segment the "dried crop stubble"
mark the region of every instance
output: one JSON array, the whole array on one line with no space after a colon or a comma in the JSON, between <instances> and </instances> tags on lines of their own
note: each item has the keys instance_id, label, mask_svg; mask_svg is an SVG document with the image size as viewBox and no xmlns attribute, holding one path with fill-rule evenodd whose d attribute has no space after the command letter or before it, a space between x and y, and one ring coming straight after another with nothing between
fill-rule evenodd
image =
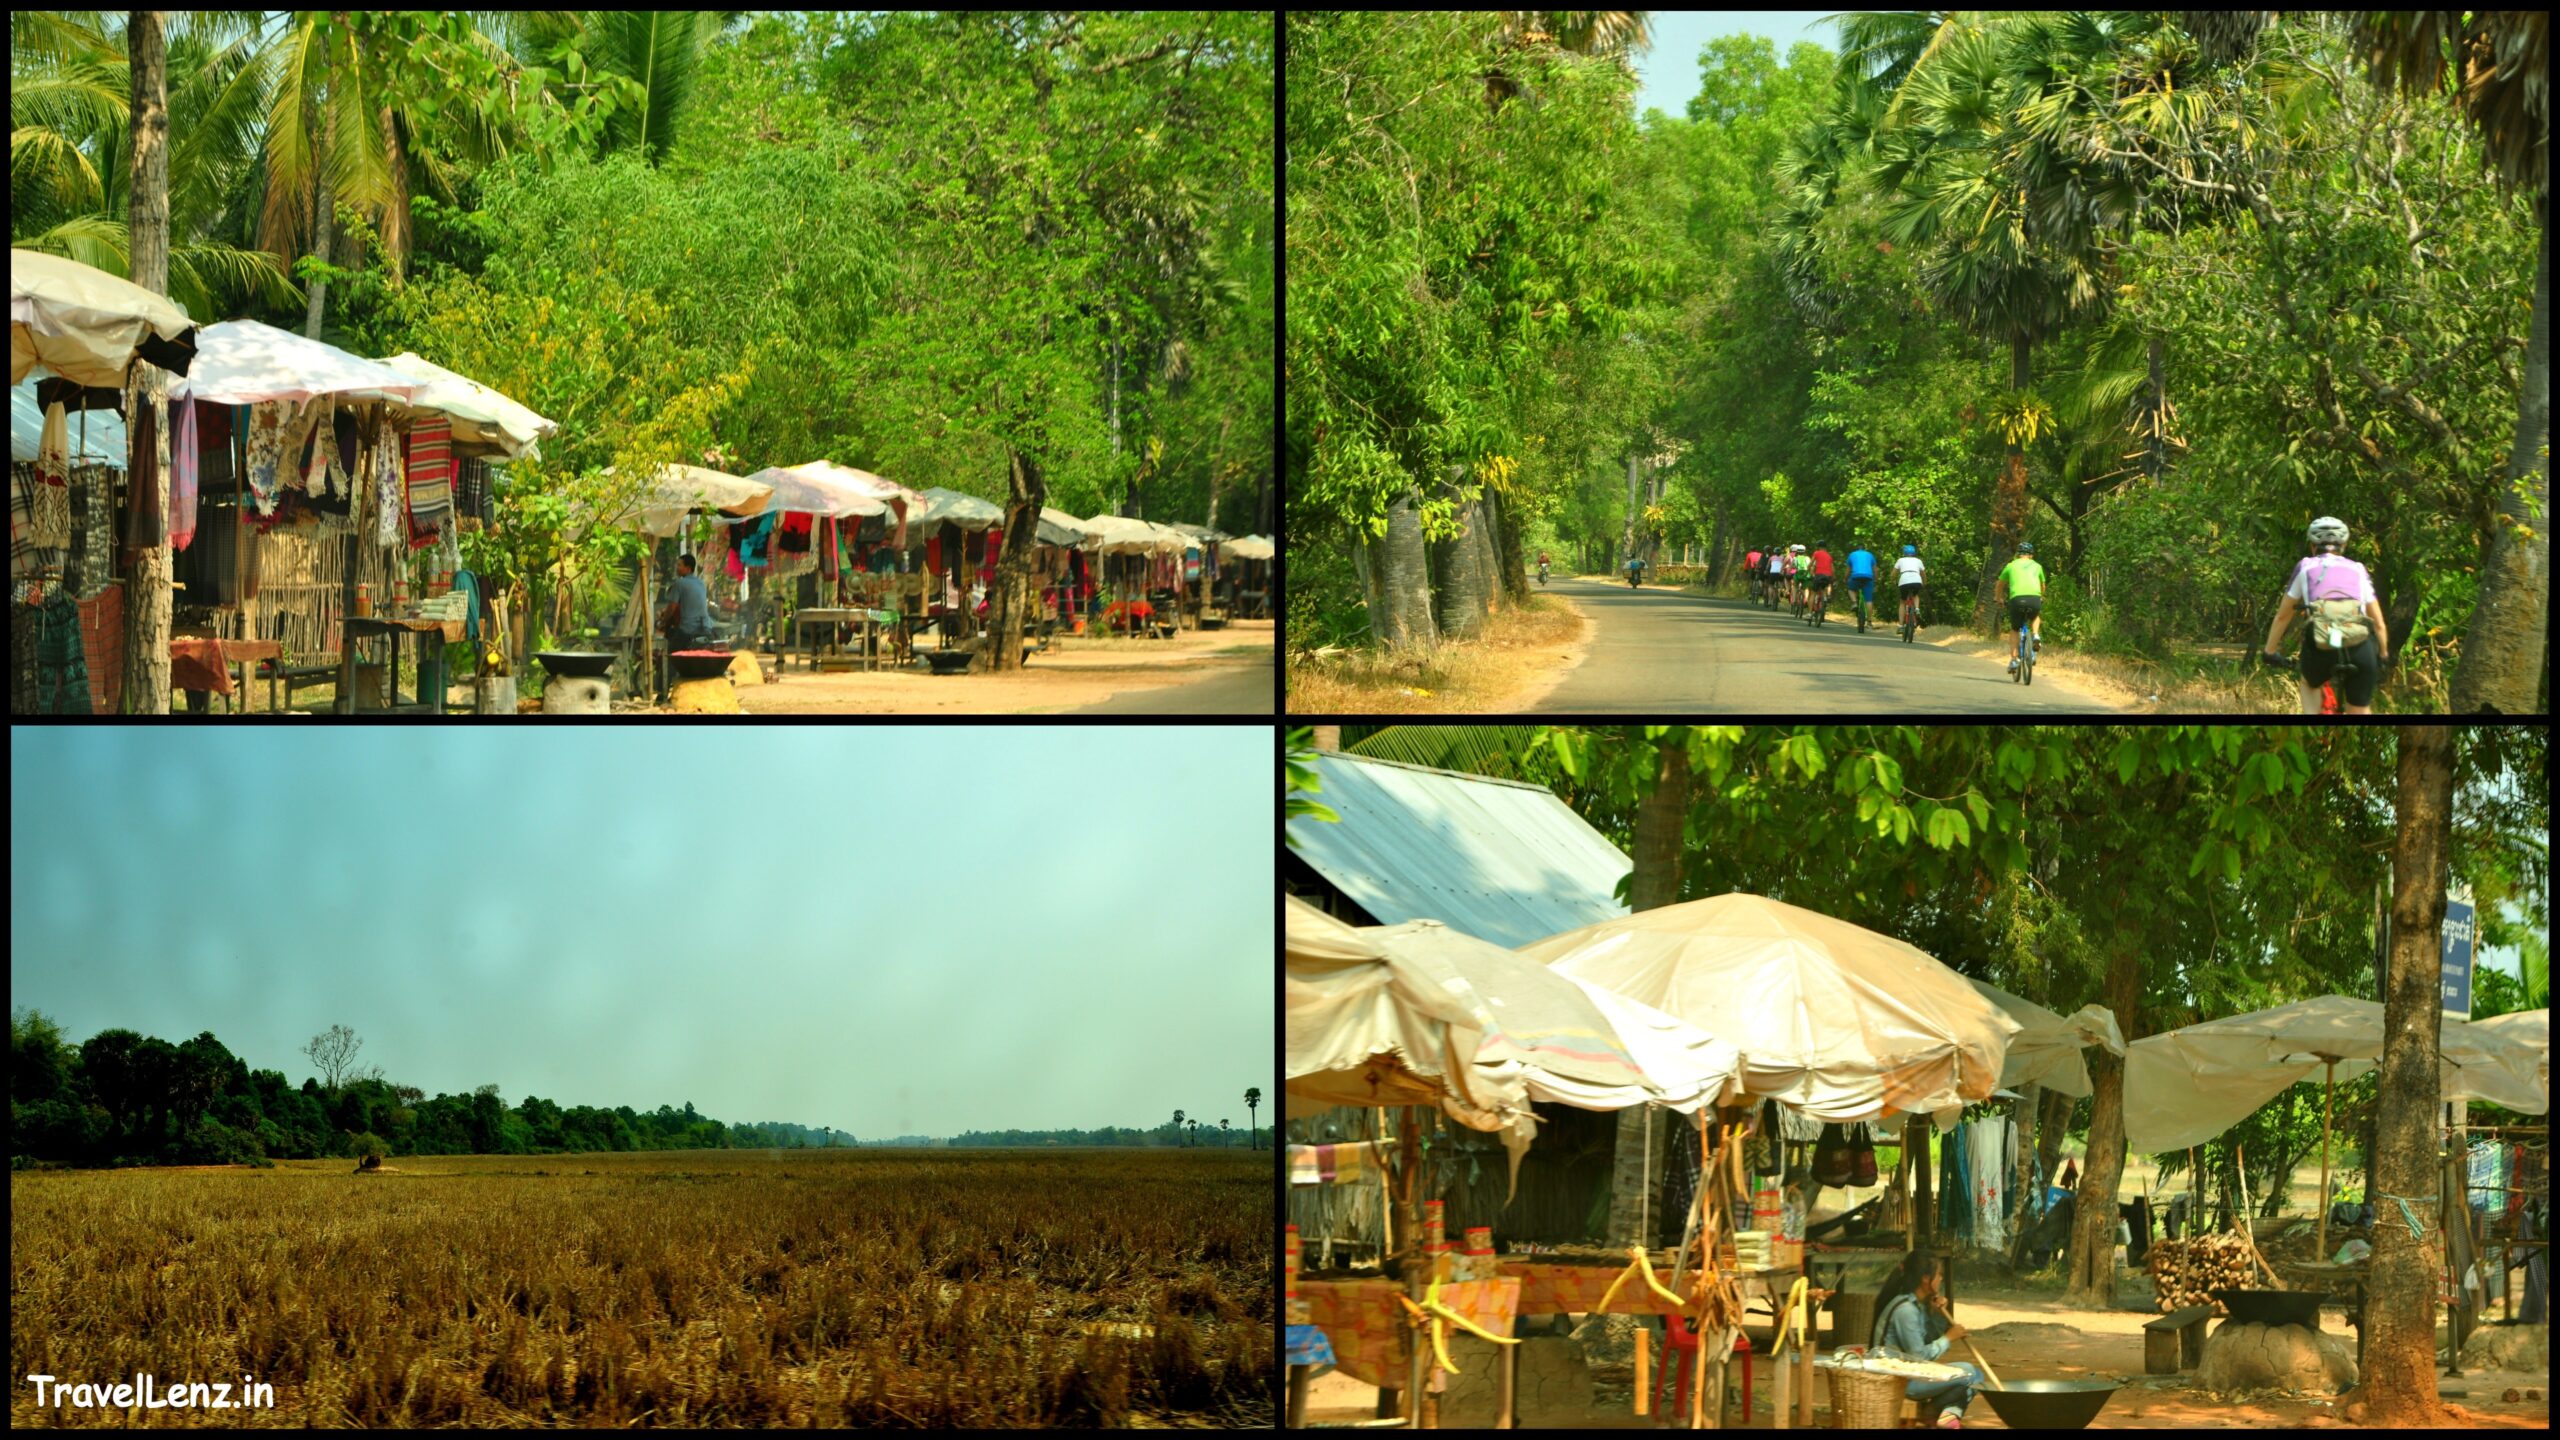
<instances>
[{"instance_id":1,"label":"dried crop stubble","mask_svg":"<svg viewBox=\"0 0 2560 1440\"><path fill-rule=\"evenodd\" d=\"M144 1411L144 1423L399 1424L605 1423L1003 1426L1119 1423L1267 1425L1274 1419L1272 1177L1268 1156L1204 1151L997 1151L711 1152L539 1157L403 1157L399 1176L351 1177L340 1162L287 1163L269 1171L31 1173L12 1176L12 1351L16 1372L109 1382L147 1372L163 1383L252 1377L276 1386L273 1412ZM122 1414L37 1409L23 1383L12 1402L14 1423L125 1423Z\"/></svg>"}]
</instances>

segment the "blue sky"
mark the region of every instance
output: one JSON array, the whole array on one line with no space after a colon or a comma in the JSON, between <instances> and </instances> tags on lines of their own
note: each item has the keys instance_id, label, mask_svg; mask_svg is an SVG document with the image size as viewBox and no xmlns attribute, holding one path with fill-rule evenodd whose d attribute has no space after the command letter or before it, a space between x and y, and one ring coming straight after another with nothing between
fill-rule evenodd
<instances>
[{"instance_id":1,"label":"blue sky","mask_svg":"<svg viewBox=\"0 0 2560 1440\"><path fill-rule=\"evenodd\" d=\"M1245 1127L1244 1089L1273 1090L1273 798L1269 730L1260 727L570 728L454 727L278 730L17 729L11 741L10 1001L46 1011L75 1041L115 1025L178 1041L209 1028L254 1067L310 1074L299 1047L335 1022L353 1027L392 1079L439 1093L495 1082L511 1105L529 1092L566 1104L693 1105L719 1119L830 1124L862 1136L1161 1122L1176 1108Z\"/></svg>"},{"instance_id":2,"label":"blue sky","mask_svg":"<svg viewBox=\"0 0 2560 1440\"><path fill-rule=\"evenodd\" d=\"M1636 67L1641 81L1636 103L1639 117L1648 108L1659 109L1674 117L1685 117L1687 102L1698 92L1698 55L1708 40L1725 35L1754 34L1769 37L1781 62L1795 43L1809 40L1837 53L1837 30L1823 18L1840 12L1818 12L1651 12L1649 22L1653 39L1648 51L1638 56Z\"/></svg>"}]
</instances>

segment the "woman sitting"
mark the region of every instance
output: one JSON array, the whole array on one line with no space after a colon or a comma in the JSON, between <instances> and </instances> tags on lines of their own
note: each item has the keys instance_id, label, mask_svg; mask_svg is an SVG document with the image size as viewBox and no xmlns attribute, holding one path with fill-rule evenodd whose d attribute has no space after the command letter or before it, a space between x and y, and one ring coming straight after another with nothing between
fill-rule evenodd
<instances>
[{"instance_id":1,"label":"woman sitting","mask_svg":"<svg viewBox=\"0 0 2560 1440\"><path fill-rule=\"evenodd\" d=\"M1926 1251L1910 1251L1887 1280L1876 1311L1871 1349L1901 1359L1949 1363L1963 1374L1947 1380L1911 1380L1905 1390L1914 1401L1939 1403L1942 1407L1937 1424L1943 1428L1960 1428L1960 1416L1983 1377L1973 1365L1940 1360L1952 1341L1965 1337L1965 1328L1946 1319L1934 1308L1942 1291L1938 1258Z\"/></svg>"}]
</instances>

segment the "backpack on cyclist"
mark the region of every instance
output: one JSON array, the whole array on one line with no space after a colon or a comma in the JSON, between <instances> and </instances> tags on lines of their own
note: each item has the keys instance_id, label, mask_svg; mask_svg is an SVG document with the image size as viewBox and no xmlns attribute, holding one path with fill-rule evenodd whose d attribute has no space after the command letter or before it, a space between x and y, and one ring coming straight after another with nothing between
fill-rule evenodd
<instances>
[{"instance_id":1,"label":"backpack on cyclist","mask_svg":"<svg viewBox=\"0 0 2560 1440\"><path fill-rule=\"evenodd\" d=\"M2329 650L2353 649L2364 644L2372 635L2370 623L2362 602L2345 598L2310 600L2306 606L2309 615L2311 642ZM2306 575L2305 590L2307 596L2317 588L2316 580Z\"/></svg>"}]
</instances>

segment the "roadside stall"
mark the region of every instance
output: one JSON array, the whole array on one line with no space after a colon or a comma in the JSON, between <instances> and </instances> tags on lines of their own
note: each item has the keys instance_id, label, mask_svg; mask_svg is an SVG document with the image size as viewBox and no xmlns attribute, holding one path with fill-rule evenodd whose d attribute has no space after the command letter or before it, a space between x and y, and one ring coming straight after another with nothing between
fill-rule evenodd
<instances>
[{"instance_id":1,"label":"roadside stall","mask_svg":"<svg viewBox=\"0 0 2560 1440\"><path fill-rule=\"evenodd\" d=\"M1747 1106L1766 1098L1814 1120L1846 1122L1947 1115L1993 1095L2018 1024L1962 977L1913 945L1828 916L1757 896L1734 894L1652 909L1569 931L1520 948L1525 956L1648 1005L1744 1046L1741 1088ZM1754 1213L1740 1155L1751 1129L1746 1117L1700 1118L1701 1175L1676 1265L1706 1257L1694 1288L1671 1282L1689 1306L1688 1328L1703 1377L1690 1396L1689 1423L1718 1415L1745 1304L1765 1300L1782 1331L1809 1332L1815 1305L1808 1276L1780 1245L1744 1244L1740 1217ZM1781 1425L1810 1423L1812 1396L1782 1377ZM1834 1412L1861 1376L1834 1377Z\"/></svg>"},{"instance_id":2,"label":"roadside stall","mask_svg":"<svg viewBox=\"0 0 2560 1440\"><path fill-rule=\"evenodd\" d=\"M717 520L709 529L721 541L717 548L697 556L698 571L715 599L731 598L740 578L727 573L726 525L765 514L773 498L774 487L706 467L669 462L660 466L632 490L618 511L586 522L624 527L652 542L685 538L696 517L709 516ZM632 664L631 689L638 690L655 672L656 567L654 553L640 565L631 608L614 652Z\"/></svg>"},{"instance_id":3,"label":"roadside stall","mask_svg":"<svg viewBox=\"0 0 2560 1440\"><path fill-rule=\"evenodd\" d=\"M1171 638L1178 619L1169 606L1160 613L1158 601L1178 595L1182 557L1190 538L1146 521L1111 515L1100 515L1079 523L1092 537L1084 547L1099 560L1107 603L1102 615L1106 629Z\"/></svg>"},{"instance_id":4,"label":"roadside stall","mask_svg":"<svg viewBox=\"0 0 2560 1440\"><path fill-rule=\"evenodd\" d=\"M2378 1067L2383 1052L2385 1007L2379 1002L2332 995L2204 1022L2134 1042L2128 1047L2124 1080L2125 1141L2132 1151L2155 1154L2185 1149L2221 1135L2295 1083L2317 1077L2324 1081L2321 1185L2315 1263L2287 1265L2283 1276L2260 1255L2246 1225L2234 1231L2269 1287L2215 1291L2245 1304L2287 1305L2286 1313L2316 1332L2320 1299L2346 1303L2362 1360L2365 1259L2341 1259L2330 1251L2330 1111L2338 1078L2353 1079ZM2440 1081L2444 1100L2483 1099L2529 1115L2548 1113L2547 1017L2538 1046L2532 1028L2491 1020L2472 1023L2448 1016L2440 1020ZM2457 1159L2448 1159L2441 1195L2415 1203L2431 1205L2457 1290L2474 1248Z\"/></svg>"},{"instance_id":5,"label":"roadside stall","mask_svg":"<svg viewBox=\"0 0 2560 1440\"><path fill-rule=\"evenodd\" d=\"M921 494L866 472L821 460L790 467L768 467L745 478L774 488L774 498L764 513L730 527L748 602L760 618L777 613L758 603L761 596L779 604L784 598L769 588L781 581L808 577L776 637L777 665L797 641L815 668L820 628L832 641L848 624L861 631L861 655L873 655L880 607L865 602L875 598L868 565L856 567L852 556L907 548L911 517L925 509Z\"/></svg>"},{"instance_id":6,"label":"roadside stall","mask_svg":"<svg viewBox=\"0 0 2560 1440\"><path fill-rule=\"evenodd\" d=\"M1499 1128L1515 1167L1535 1135L1526 1100L1608 1111L1647 1103L1693 1112L1732 1092L1740 1061L1733 1048L1669 1016L1533 963L1510 951L1429 920L1353 930L1290 897L1288 931L1289 1095L1334 1104L1377 1107L1431 1089L1400 1060L1438 1048L1439 1108L1475 1128ZM1473 1232L1464 1255L1452 1254L1438 1230L1441 1201L1412 1206L1419 1188L1421 1116L1408 1113L1399 1128L1399 1173L1408 1223L1418 1212L1426 1234L1388 1259L1403 1260L1403 1281L1349 1275L1299 1280L1310 1323L1327 1338L1337 1369L1416 1399L1415 1423L1432 1424L1434 1401L1451 1373L1449 1324L1498 1347L1502 1360L1494 1414L1507 1424L1512 1406L1511 1320L1522 1314L1547 1313L1625 1292L1628 1311L1661 1305L1663 1292L1640 1251L1631 1256L1621 1281L1643 1274L1651 1290L1563 1267L1496 1262L1484 1231ZM1451 1089L1517 1107L1486 1117L1481 1104L1453 1102Z\"/></svg>"},{"instance_id":7,"label":"roadside stall","mask_svg":"<svg viewBox=\"0 0 2560 1440\"><path fill-rule=\"evenodd\" d=\"M124 658L124 592L118 563L119 533L130 542L156 544L181 504L173 487L167 514L145 514L129 500L119 507L116 489L132 463L102 419L131 412L141 389L136 359L181 375L191 367L197 344L197 325L175 302L118 277L63 257L12 248L10 265L13 414L11 605L12 713L113 713L122 707ZM19 386L39 380L25 400L34 410L34 446L21 456ZM144 436L144 457L156 470L162 405Z\"/></svg>"},{"instance_id":8,"label":"roadside stall","mask_svg":"<svg viewBox=\"0 0 2560 1440\"><path fill-rule=\"evenodd\" d=\"M1233 537L1204 525L1173 522L1166 527L1185 535L1188 540L1182 568L1183 609L1193 618L1195 628L1216 629L1224 624L1225 616L1216 612L1215 596L1221 563L1221 547Z\"/></svg>"},{"instance_id":9,"label":"roadside stall","mask_svg":"<svg viewBox=\"0 0 2560 1440\"><path fill-rule=\"evenodd\" d=\"M1271 569L1277 548L1269 537L1249 536L1228 543L1222 548L1223 559L1229 564L1224 576L1229 589L1228 607L1233 615L1242 618L1268 618L1271 587Z\"/></svg>"}]
</instances>

